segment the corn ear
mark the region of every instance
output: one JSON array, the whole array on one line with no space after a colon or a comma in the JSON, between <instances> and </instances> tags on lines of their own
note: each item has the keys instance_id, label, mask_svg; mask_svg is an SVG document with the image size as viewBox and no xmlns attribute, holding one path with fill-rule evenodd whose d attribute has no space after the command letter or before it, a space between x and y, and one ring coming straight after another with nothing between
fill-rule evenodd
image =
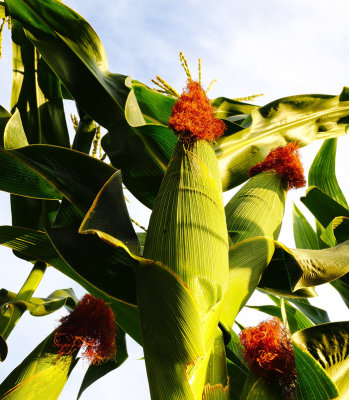
<instances>
[{"instance_id":1,"label":"corn ear","mask_svg":"<svg viewBox=\"0 0 349 400\"><path fill-rule=\"evenodd\" d=\"M204 314L221 299L225 291L228 273L228 240L222 196L221 181L216 157L211 145L203 140L187 143L178 141L170 162L155 203L147 234L144 250L144 257L163 262L182 279L192 292L199 306L201 313Z\"/></svg>"},{"instance_id":2,"label":"corn ear","mask_svg":"<svg viewBox=\"0 0 349 400\"><path fill-rule=\"evenodd\" d=\"M229 202L225 207L228 232L233 243L236 244L243 240L259 236L265 236L276 240L279 235L283 218L286 198L286 186L282 177L272 171L266 171L252 177L237 193Z\"/></svg>"}]
</instances>

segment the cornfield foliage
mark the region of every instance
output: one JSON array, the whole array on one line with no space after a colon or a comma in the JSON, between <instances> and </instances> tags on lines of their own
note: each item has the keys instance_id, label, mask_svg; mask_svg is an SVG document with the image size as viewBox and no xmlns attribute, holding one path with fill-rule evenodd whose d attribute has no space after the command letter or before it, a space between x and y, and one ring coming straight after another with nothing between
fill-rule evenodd
<instances>
[{"instance_id":1,"label":"cornfield foliage","mask_svg":"<svg viewBox=\"0 0 349 400\"><path fill-rule=\"evenodd\" d=\"M164 400L291 399L303 400L349 399L349 321L330 322L326 311L312 306L308 299L316 295L316 286L330 281L349 308L349 207L335 177L336 138L346 133L349 123L349 89L345 87L339 95L304 95L281 98L262 107L237 100L221 97L211 100L216 121L224 121L224 134L215 140L190 140L176 135L168 126L178 100L166 85L158 91L127 76L109 71L107 59L102 43L90 25L79 14L57 0L7 0L0 3L0 16L11 23L13 47L13 81L10 111L0 106L0 189L11 194L12 226L0 226L0 242L14 251L14 255L33 264L27 280L18 294L3 288L0 292L0 359L5 363L8 351L6 340L25 311L34 316L45 316L65 306L76 317L89 300L78 301L72 290L59 288L45 298L35 297L35 290L50 265L81 285L96 299L101 299L111 307L115 329L116 351L88 368L79 393L107 373L122 366L127 357L125 334L143 346L151 398ZM56 400L80 358L79 348L87 346L85 341L64 354L58 350L58 327L24 359L0 385L0 400ZM286 379L290 371L271 368L277 379L257 370L263 365L261 359L249 360L232 328L239 313L256 289L265 293L274 304L254 308L282 321L287 341L280 344L280 354L286 349L294 357L297 382L294 387ZM274 150L292 144L303 147L316 140L324 140L309 172L307 194L300 199L317 220L315 231L296 205L292 211L296 250L278 241L287 195L287 185L281 175L270 169L249 177L249 169L260 163ZM135 231L126 206L123 185L152 212L148 229L141 233ZM74 141L70 141L63 104L66 99L76 102L79 117L76 121ZM101 333L107 315L99 311L86 326ZM241 189L223 206L222 193L243 183ZM79 322L79 330L94 311L88 307L88 312ZM193 130L208 122L204 117L195 122ZM199 107L193 118L201 115Z\"/></svg>"}]
</instances>

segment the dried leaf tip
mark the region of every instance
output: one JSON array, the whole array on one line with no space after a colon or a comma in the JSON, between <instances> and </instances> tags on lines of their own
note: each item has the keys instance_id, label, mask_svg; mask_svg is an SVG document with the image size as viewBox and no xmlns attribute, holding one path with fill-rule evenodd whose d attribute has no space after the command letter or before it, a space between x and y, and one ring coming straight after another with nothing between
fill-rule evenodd
<instances>
[{"instance_id":1,"label":"dried leaf tip","mask_svg":"<svg viewBox=\"0 0 349 400\"><path fill-rule=\"evenodd\" d=\"M115 339L116 327L114 314L111 308L101 299L95 299L91 294L86 294L71 313L60 320L61 323L56 330L54 337L54 344L57 348L58 356L68 355L79 349L83 351L82 356L92 364L100 364L115 357L116 348L115 347Z\"/></svg>"},{"instance_id":2,"label":"dried leaf tip","mask_svg":"<svg viewBox=\"0 0 349 400\"><path fill-rule=\"evenodd\" d=\"M271 380L277 381L280 385L284 399L290 400L295 398L297 375L295 360L293 348L288 330L283 326L278 318L274 318L261 322L258 326L245 329L240 334L240 343L242 346L244 359L252 372Z\"/></svg>"},{"instance_id":3,"label":"dried leaf tip","mask_svg":"<svg viewBox=\"0 0 349 400\"><path fill-rule=\"evenodd\" d=\"M263 162L261 162L250 168L249 175L251 177L265 171L271 170L282 176L287 183L288 189L295 188L299 188L305 186L304 170L299 158L298 149L298 144L290 142L286 146L278 147L270 152Z\"/></svg>"},{"instance_id":4,"label":"dried leaf tip","mask_svg":"<svg viewBox=\"0 0 349 400\"><path fill-rule=\"evenodd\" d=\"M195 140L206 140L212 142L222 135L226 127L223 121L218 119L214 115L214 109L199 82L189 80L185 89L173 108L169 122L169 128L179 135L182 142L189 142Z\"/></svg>"}]
</instances>

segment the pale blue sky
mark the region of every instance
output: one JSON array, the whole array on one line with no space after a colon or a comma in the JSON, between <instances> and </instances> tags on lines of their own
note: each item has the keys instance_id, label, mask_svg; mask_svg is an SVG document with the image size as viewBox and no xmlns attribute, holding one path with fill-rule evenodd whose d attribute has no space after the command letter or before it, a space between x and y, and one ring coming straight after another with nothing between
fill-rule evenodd
<instances>
[{"instance_id":1,"label":"pale blue sky","mask_svg":"<svg viewBox=\"0 0 349 400\"><path fill-rule=\"evenodd\" d=\"M185 76L178 59L179 50L183 50L194 74L198 56L203 60L203 81L207 84L213 79L219 79L210 92L211 97L225 96L235 98L264 92L265 96L256 100L259 105L287 95L310 93L339 94L343 86L349 85L347 40L349 33L347 19L349 8L347 0L246 0L242 1L226 0L179 0L170 2L155 0L118 0L112 1L70 0L64 2L75 9L90 22L100 37L105 47L111 71L129 75L149 85L152 78L159 74L180 91L185 83ZM82 400L94 400L97 395L105 400L114 399L122 400L149 399L143 361L141 348L132 344L129 349L130 358L120 369L113 372L97 383L82 396ZM39 341L56 326L60 313L55 313L49 317L35 319L28 315L24 316L9 339L9 357L0 367L0 382ZM8 249L0 248L1 272L0 286L15 291L19 289L29 271L28 264L14 257ZM3 57L0 61L0 104L8 109L11 83L11 51L8 31L4 30ZM319 288L320 297L312 303L326 308L334 320L349 319L349 314L335 293L324 288ZM348 157L349 138L345 137L339 140L337 175L345 195L349 198ZM57 288L68 287L73 283L53 271L48 271L36 294L44 296ZM292 246L291 217L292 200L297 201L303 191L290 192L281 239L287 246ZM82 374L81 369L74 372L71 380L59 400L75 400ZM131 200L130 210L133 217L146 226L149 212L138 206L135 200ZM0 193L0 224L10 224L7 194ZM308 168L320 142L302 151L304 166ZM249 319L260 320L264 318L263 314L246 312L238 319L245 324ZM254 301L267 302L262 297ZM77 289L79 296L83 292Z\"/></svg>"}]
</instances>

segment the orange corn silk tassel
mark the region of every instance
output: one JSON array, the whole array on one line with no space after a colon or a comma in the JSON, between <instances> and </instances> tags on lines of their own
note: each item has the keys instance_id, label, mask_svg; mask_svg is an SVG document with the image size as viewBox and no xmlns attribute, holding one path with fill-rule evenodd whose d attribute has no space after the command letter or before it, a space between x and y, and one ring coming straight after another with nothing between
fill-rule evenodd
<instances>
[{"instance_id":1,"label":"orange corn silk tassel","mask_svg":"<svg viewBox=\"0 0 349 400\"><path fill-rule=\"evenodd\" d=\"M82 349L82 356L92 364L100 364L115 357L115 341L116 327L114 314L111 308L101 299L95 299L91 294L86 294L71 313L60 320L61 323L56 330L54 337L54 344L57 348L58 356L70 354L77 350Z\"/></svg>"},{"instance_id":2,"label":"orange corn silk tassel","mask_svg":"<svg viewBox=\"0 0 349 400\"><path fill-rule=\"evenodd\" d=\"M240 334L240 343L242 346L244 359L251 371L256 374L266 378L272 381L277 381L280 385L284 399L293 399L296 391L297 375L294 353L289 333L282 325L278 318L274 318L261 322L258 326L245 329Z\"/></svg>"},{"instance_id":3,"label":"orange corn silk tassel","mask_svg":"<svg viewBox=\"0 0 349 400\"><path fill-rule=\"evenodd\" d=\"M304 176L304 170L298 155L298 144L290 142L285 146L278 147L270 152L263 162L261 162L250 168L249 173L250 178L264 171L273 171L281 177L288 189L304 187L306 183Z\"/></svg>"},{"instance_id":4,"label":"orange corn silk tassel","mask_svg":"<svg viewBox=\"0 0 349 400\"><path fill-rule=\"evenodd\" d=\"M226 283L228 271L228 241L223 204L221 179L216 156L211 143L225 131L225 124L214 116L214 110L199 82L189 80L186 88L174 106L168 125L179 137L157 196L150 221L144 249L144 257L162 262L179 275L195 296L202 314L211 308L222 296Z\"/></svg>"},{"instance_id":5,"label":"orange corn silk tassel","mask_svg":"<svg viewBox=\"0 0 349 400\"><path fill-rule=\"evenodd\" d=\"M226 216L228 231L231 239L234 244L246 239L258 236L267 236L277 241L281 229L287 192L289 189L301 187L305 185L304 173L303 168L298 155L298 145L295 143L289 143L285 146L279 147L271 151L263 162L258 163L249 170L249 175L251 178L235 195L226 206Z\"/></svg>"}]
</instances>

